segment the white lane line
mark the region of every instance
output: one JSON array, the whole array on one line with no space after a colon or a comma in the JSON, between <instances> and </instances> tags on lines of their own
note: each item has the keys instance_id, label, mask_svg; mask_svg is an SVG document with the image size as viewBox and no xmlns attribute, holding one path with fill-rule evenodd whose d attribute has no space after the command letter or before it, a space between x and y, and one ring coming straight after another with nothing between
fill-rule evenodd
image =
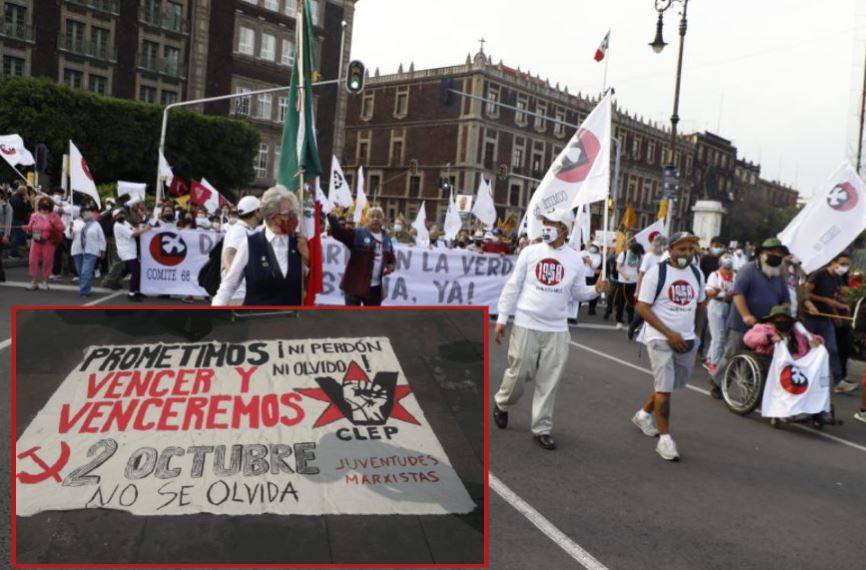
<instances>
[{"instance_id":1,"label":"white lane line","mask_svg":"<svg viewBox=\"0 0 866 570\"><path fill-rule=\"evenodd\" d=\"M77 285L49 283L49 290L62 291L71 291L78 292L79 288ZM30 282L7 281L0 284L0 286L18 288L26 288L30 286ZM101 294L107 294L114 291L110 289L101 287L93 287L91 292Z\"/></svg>"},{"instance_id":2,"label":"white lane line","mask_svg":"<svg viewBox=\"0 0 866 570\"><path fill-rule=\"evenodd\" d=\"M84 304L83 306L88 307L97 305L105 301L109 300L126 293L127 292L123 290L119 290L121 291L116 291L104 297L99 298Z\"/></svg>"},{"instance_id":3,"label":"white lane line","mask_svg":"<svg viewBox=\"0 0 866 570\"><path fill-rule=\"evenodd\" d=\"M11 337L1 342L0 343L0 351L4 350L6 348L11 345Z\"/></svg>"},{"instance_id":4,"label":"white lane line","mask_svg":"<svg viewBox=\"0 0 866 570\"><path fill-rule=\"evenodd\" d=\"M491 472L489 476L489 487L526 518L544 534L587 570L608 570L605 566L584 549L573 541L501 481Z\"/></svg>"},{"instance_id":5,"label":"white lane line","mask_svg":"<svg viewBox=\"0 0 866 570\"><path fill-rule=\"evenodd\" d=\"M815 435L820 436L860 451L866 452L866 446L855 443L844 439L837 436L813 429L803 425L794 423L785 424ZM652 375L651 370L638 366L626 361L573 341L569 341L572 345L602 357L641 372ZM710 392L707 390L687 383L686 387L696 392L709 396Z\"/></svg>"},{"instance_id":6,"label":"white lane line","mask_svg":"<svg viewBox=\"0 0 866 570\"><path fill-rule=\"evenodd\" d=\"M612 330L610 331L617 330L616 325L607 325L591 324L577 323L576 327L583 329L606 330Z\"/></svg>"}]
</instances>

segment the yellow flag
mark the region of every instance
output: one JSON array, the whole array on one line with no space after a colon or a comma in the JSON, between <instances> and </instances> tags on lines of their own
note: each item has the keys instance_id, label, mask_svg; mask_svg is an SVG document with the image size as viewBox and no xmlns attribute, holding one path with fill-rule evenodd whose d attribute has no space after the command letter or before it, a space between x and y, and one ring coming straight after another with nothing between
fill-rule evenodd
<instances>
[{"instance_id":1,"label":"yellow flag","mask_svg":"<svg viewBox=\"0 0 866 570\"><path fill-rule=\"evenodd\" d=\"M625 229L630 230L634 229L637 223L637 219L634 208L633 203L629 202L625 213L622 219L621 224Z\"/></svg>"},{"instance_id":2,"label":"yellow flag","mask_svg":"<svg viewBox=\"0 0 866 570\"><path fill-rule=\"evenodd\" d=\"M659 208L657 216L657 220L665 220L667 215L667 200L660 200Z\"/></svg>"}]
</instances>

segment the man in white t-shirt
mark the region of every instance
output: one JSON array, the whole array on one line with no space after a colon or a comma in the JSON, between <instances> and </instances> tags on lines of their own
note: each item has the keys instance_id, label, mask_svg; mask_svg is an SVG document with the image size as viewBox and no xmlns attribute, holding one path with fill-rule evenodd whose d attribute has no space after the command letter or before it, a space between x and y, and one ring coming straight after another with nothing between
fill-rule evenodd
<instances>
[{"instance_id":1,"label":"man in white t-shirt","mask_svg":"<svg viewBox=\"0 0 866 570\"><path fill-rule=\"evenodd\" d=\"M570 300L585 301L595 298L606 288L607 282L601 279L594 287L586 284L586 278L590 273L579 253L566 244L575 218L570 210L552 210L541 215L542 226L542 242L529 245L522 250L515 263L515 268L503 289L499 300L495 340L500 345L504 337L508 319L512 312L515 316L507 352L508 365L495 398L494 423L502 430L508 425L508 409L518 402L528 381L533 379L536 384L533 397L531 430L537 443L544 449L552 450L557 447L551 435L555 394L567 360L570 337L568 329L568 305Z\"/></svg>"},{"instance_id":2,"label":"man in white t-shirt","mask_svg":"<svg viewBox=\"0 0 866 570\"><path fill-rule=\"evenodd\" d=\"M616 259L617 280L614 287L611 301L606 312L606 319L610 314L614 308L616 312L616 327L618 331L633 320L634 314L633 300L635 296L636 287L643 249L637 242L630 244L629 248L619 254ZM623 313L628 313L626 321Z\"/></svg>"},{"instance_id":3,"label":"man in white t-shirt","mask_svg":"<svg viewBox=\"0 0 866 570\"><path fill-rule=\"evenodd\" d=\"M667 250L668 239L664 236L658 233L651 243L649 251L642 255L634 297L635 304L636 303L643 278L647 271L661 262L669 258L669 254ZM637 312L632 318L629 325L628 336L630 340L633 340L637 330L642 325L643 320Z\"/></svg>"},{"instance_id":4,"label":"man in white t-shirt","mask_svg":"<svg viewBox=\"0 0 866 570\"><path fill-rule=\"evenodd\" d=\"M141 224L137 229L128 221L125 210L118 208L111 212L114 220L113 231L116 250L119 259L125 266L124 270L121 275L131 274L128 293L129 300L136 301L140 300L140 264L137 241L138 237L151 229L149 225Z\"/></svg>"},{"instance_id":5,"label":"man in white t-shirt","mask_svg":"<svg viewBox=\"0 0 866 570\"><path fill-rule=\"evenodd\" d=\"M704 308L706 296L702 272L692 264L700 239L686 231L673 234L670 240L668 263L650 268L644 277L638 297L637 309L645 322L638 340L646 345L654 378L654 389L649 398L631 420L646 436L660 436L656 451L664 460L675 461L679 459L677 448L669 432L670 399L672 391L685 387L694 367L698 344L695 332L695 322L698 311Z\"/></svg>"},{"instance_id":6,"label":"man in white t-shirt","mask_svg":"<svg viewBox=\"0 0 866 570\"><path fill-rule=\"evenodd\" d=\"M223 242L221 274L224 278L242 242L246 241L249 235L260 230L261 217L259 212L260 204L259 199L253 196L244 196L239 201L237 206L238 222L229 225ZM242 306L246 295L246 283L242 280L229 302L230 306Z\"/></svg>"}]
</instances>

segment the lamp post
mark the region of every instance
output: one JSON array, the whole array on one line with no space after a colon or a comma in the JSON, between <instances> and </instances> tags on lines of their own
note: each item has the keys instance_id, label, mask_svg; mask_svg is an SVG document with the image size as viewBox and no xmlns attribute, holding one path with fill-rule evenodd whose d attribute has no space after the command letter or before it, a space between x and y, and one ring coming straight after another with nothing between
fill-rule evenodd
<instances>
[{"instance_id":1,"label":"lamp post","mask_svg":"<svg viewBox=\"0 0 866 570\"><path fill-rule=\"evenodd\" d=\"M673 113L671 117L671 144L668 164L675 167L674 159L677 142L677 125L680 118L678 114L680 94L684 41L687 28L687 9L689 0L655 0L655 7L658 13L655 38L650 45L655 53L661 53L666 45L663 38L663 13L671 7L674 2L681 3L682 7L679 29L679 37L680 37L676 77ZM665 231L669 236L676 212L673 206L678 201L679 187L677 187L674 195L666 197L669 202L666 219Z\"/></svg>"}]
</instances>

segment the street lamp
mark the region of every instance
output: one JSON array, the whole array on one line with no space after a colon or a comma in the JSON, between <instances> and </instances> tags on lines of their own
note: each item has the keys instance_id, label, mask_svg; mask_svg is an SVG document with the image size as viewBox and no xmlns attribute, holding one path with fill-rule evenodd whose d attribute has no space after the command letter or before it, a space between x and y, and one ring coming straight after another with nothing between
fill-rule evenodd
<instances>
[{"instance_id":1,"label":"street lamp","mask_svg":"<svg viewBox=\"0 0 866 570\"><path fill-rule=\"evenodd\" d=\"M664 42L662 33L663 27L663 13L671 7L674 2L682 3L682 9L679 30L680 39L677 66L673 113L671 117L671 144L668 165L675 167L674 160L677 143L677 125L680 118L678 114L681 80L683 56L684 40L687 28L687 9L689 0L655 0L655 7L658 13L655 39L650 45L655 53L660 53L667 44ZM670 234L675 211L669 204L665 227L666 234Z\"/></svg>"}]
</instances>

